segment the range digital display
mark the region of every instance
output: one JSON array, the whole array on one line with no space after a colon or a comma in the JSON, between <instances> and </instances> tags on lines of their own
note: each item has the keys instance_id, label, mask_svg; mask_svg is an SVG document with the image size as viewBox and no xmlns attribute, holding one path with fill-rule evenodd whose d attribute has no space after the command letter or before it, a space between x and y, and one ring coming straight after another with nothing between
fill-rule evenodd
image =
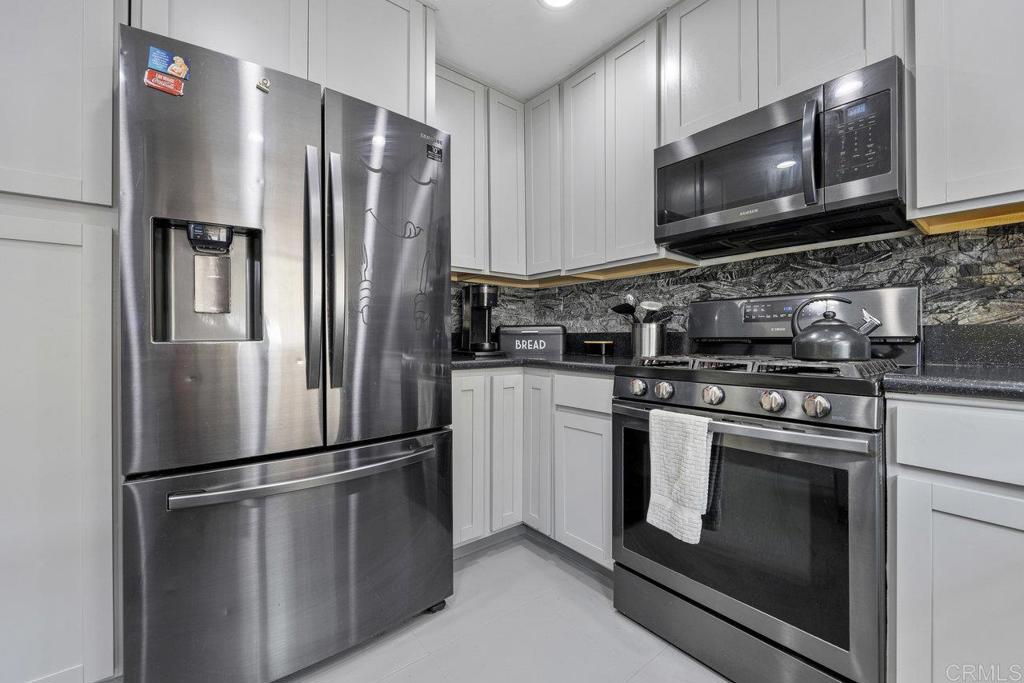
<instances>
[{"instance_id":1,"label":"range digital display","mask_svg":"<svg viewBox=\"0 0 1024 683\"><path fill-rule=\"evenodd\" d=\"M778 301L763 301L755 303L747 303L743 305L743 323L773 322L791 319L793 313L800 302L799 300L782 300Z\"/></svg>"}]
</instances>

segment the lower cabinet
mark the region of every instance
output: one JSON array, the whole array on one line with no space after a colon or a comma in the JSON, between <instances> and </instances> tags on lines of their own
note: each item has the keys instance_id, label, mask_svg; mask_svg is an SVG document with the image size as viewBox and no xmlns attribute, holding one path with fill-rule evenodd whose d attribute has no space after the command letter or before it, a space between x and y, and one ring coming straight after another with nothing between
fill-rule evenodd
<instances>
[{"instance_id":1,"label":"lower cabinet","mask_svg":"<svg viewBox=\"0 0 1024 683\"><path fill-rule=\"evenodd\" d=\"M900 683L929 683L933 681L990 680L1024 680L1024 624L1019 611L1024 602L1024 492L1014 497L980 491L968 485L940 484L900 475L896 482L897 553L896 602L896 680Z\"/></svg>"},{"instance_id":2,"label":"lower cabinet","mask_svg":"<svg viewBox=\"0 0 1024 683\"><path fill-rule=\"evenodd\" d=\"M559 408L555 410L554 427L554 503L554 539L592 560L607 566L611 566L611 489L612 483L611 442L612 428L610 416L567 409Z\"/></svg>"},{"instance_id":3,"label":"lower cabinet","mask_svg":"<svg viewBox=\"0 0 1024 683\"><path fill-rule=\"evenodd\" d=\"M501 374L490 377L491 387L491 502L491 531L495 532L523 522L523 506L524 378L520 369L513 374Z\"/></svg>"},{"instance_id":4,"label":"lower cabinet","mask_svg":"<svg viewBox=\"0 0 1024 683\"><path fill-rule=\"evenodd\" d=\"M488 411L489 405L486 376L481 373L463 373L455 372L452 380L453 461L453 542L457 545L482 538L489 533L488 508Z\"/></svg>"},{"instance_id":5,"label":"lower cabinet","mask_svg":"<svg viewBox=\"0 0 1024 683\"><path fill-rule=\"evenodd\" d=\"M524 378L524 419L523 520L525 524L549 536L553 535L552 478L553 415L552 410L552 380L550 374L543 372L539 373L526 370Z\"/></svg>"}]
</instances>

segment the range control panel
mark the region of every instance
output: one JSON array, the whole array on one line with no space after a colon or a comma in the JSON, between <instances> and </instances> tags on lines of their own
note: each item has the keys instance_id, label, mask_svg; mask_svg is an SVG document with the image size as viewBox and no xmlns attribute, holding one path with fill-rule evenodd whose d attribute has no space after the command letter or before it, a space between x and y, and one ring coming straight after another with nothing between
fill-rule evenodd
<instances>
[{"instance_id":1,"label":"range control panel","mask_svg":"<svg viewBox=\"0 0 1024 683\"><path fill-rule=\"evenodd\" d=\"M892 137L890 91L884 91L826 111L824 115L824 179L825 185L833 185L888 173L892 166Z\"/></svg>"},{"instance_id":2,"label":"range control panel","mask_svg":"<svg viewBox=\"0 0 1024 683\"><path fill-rule=\"evenodd\" d=\"M797 298L789 300L756 300L743 304L743 323L759 322L788 321L796 308L802 300Z\"/></svg>"}]
</instances>

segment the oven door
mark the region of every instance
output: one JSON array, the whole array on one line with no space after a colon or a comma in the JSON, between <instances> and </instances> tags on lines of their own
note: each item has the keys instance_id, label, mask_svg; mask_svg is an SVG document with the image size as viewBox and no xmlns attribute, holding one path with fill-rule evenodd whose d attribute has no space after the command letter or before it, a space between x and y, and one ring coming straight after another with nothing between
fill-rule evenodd
<instances>
[{"instance_id":1,"label":"oven door","mask_svg":"<svg viewBox=\"0 0 1024 683\"><path fill-rule=\"evenodd\" d=\"M681 243L738 228L824 212L824 203L820 198L819 117L822 105L822 89L818 87L777 102L655 150L656 213L655 238L658 243Z\"/></svg>"},{"instance_id":2,"label":"oven door","mask_svg":"<svg viewBox=\"0 0 1024 683\"><path fill-rule=\"evenodd\" d=\"M718 502L705 518L699 545L686 544L645 522L650 492L648 406L616 399L613 409L614 496L613 555L615 562L780 645L856 682L880 681L883 628L884 575L882 498L884 469L881 435L822 428L795 426L750 417L738 421L702 411L679 410L715 418L712 458L720 458Z\"/></svg>"}]
</instances>

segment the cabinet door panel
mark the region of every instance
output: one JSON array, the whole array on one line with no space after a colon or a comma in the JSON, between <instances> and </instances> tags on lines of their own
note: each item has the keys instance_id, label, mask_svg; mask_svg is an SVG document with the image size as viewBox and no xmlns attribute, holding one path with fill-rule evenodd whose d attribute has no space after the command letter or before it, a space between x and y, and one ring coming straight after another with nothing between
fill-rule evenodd
<instances>
[{"instance_id":1,"label":"cabinet door panel","mask_svg":"<svg viewBox=\"0 0 1024 683\"><path fill-rule=\"evenodd\" d=\"M113 0L7 0L0 7L0 87L4 104L0 108L0 191L111 205L112 118L115 24Z\"/></svg>"},{"instance_id":2,"label":"cabinet door panel","mask_svg":"<svg viewBox=\"0 0 1024 683\"><path fill-rule=\"evenodd\" d=\"M484 537L488 534L488 477L487 466L489 458L487 431L489 403L486 376L453 374L452 390L453 410L453 538L455 545Z\"/></svg>"},{"instance_id":3,"label":"cabinet door panel","mask_svg":"<svg viewBox=\"0 0 1024 683\"><path fill-rule=\"evenodd\" d=\"M494 90L490 90L488 112L490 200L490 268L491 272L518 275L526 275L526 206L524 140L524 105Z\"/></svg>"},{"instance_id":4,"label":"cabinet door panel","mask_svg":"<svg viewBox=\"0 0 1024 683\"><path fill-rule=\"evenodd\" d=\"M759 104L763 106L894 54L892 0L833 0L825 3L820 0L758 0Z\"/></svg>"},{"instance_id":5,"label":"cabinet door panel","mask_svg":"<svg viewBox=\"0 0 1024 683\"><path fill-rule=\"evenodd\" d=\"M310 0L310 78L328 87L418 120L426 120L426 27L424 6L415 0Z\"/></svg>"},{"instance_id":6,"label":"cabinet door panel","mask_svg":"<svg viewBox=\"0 0 1024 683\"><path fill-rule=\"evenodd\" d=\"M897 513L896 604L896 679L903 683L929 683L940 680L959 680L963 665L982 665L1010 676L1013 666L1020 667L1020 643L1024 641L1024 627L1015 611L1007 606L1024 604L1024 586L1019 579L1024 573L1024 499L975 491L967 485L955 486L940 485L899 475L896 485Z\"/></svg>"},{"instance_id":7,"label":"cabinet door panel","mask_svg":"<svg viewBox=\"0 0 1024 683\"><path fill-rule=\"evenodd\" d=\"M555 86L526 104L525 114L526 134L527 196L527 275L560 271L562 264L562 237L561 118L560 86Z\"/></svg>"},{"instance_id":8,"label":"cabinet door panel","mask_svg":"<svg viewBox=\"0 0 1024 683\"><path fill-rule=\"evenodd\" d=\"M1022 19L1021 4L1013 0L994 0L972 3L943 0L934 2L919 2L915 5L916 63L916 207L937 207L950 202L984 199L974 207L1006 203L997 195L1024 192L1024 141L1019 113L1024 106L1024 90L1008 85L1019 81L1020 64L1024 63L1024 46L1018 36ZM933 209L926 213L943 213Z\"/></svg>"},{"instance_id":9,"label":"cabinet door panel","mask_svg":"<svg viewBox=\"0 0 1024 683\"><path fill-rule=\"evenodd\" d=\"M5 656L0 657L0 681L66 680L97 681L114 675L113 473L111 423L111 353L112 229L96 226L0 213L0 310L4 311L5 328L0 340L0 354L14 361L0 365L0 466L5 474L0 482L0 538L4 559L0 563L0 601L5 616L0 621L0 638Z\"/></svg>"},{"instance_id":10,"label":"cabinet door panel","mask_svg":"<svg viewBox=\"0 0 1024 683\"><path fill-rule=\"evenodd\" d=\"M485 271L488 266L489 244L488 178L486 133L487 129L487 87L439 66L436 73L436 126L451 133L451 243L452 249L451 262L453 270Z\"/></svg>"},{"instance_id":11,"label":"cabinet door panel","mask_svg":"<svg viewBox=\"0 0 1024 683\"><path fill-rule=\"evenodd\" d=\"M757 0L688 0L670 9L667 16L664 78L665 96L663 110L662 144L673 141L758 108Z\"/></svg>"},{"instance_id":12,"label":"cabinet door panel","mask_svg":"<svg viewBox=\"0 0 1024 683\"><path fill-rule=\"evenodd\" d=\"M658 251L653 241L655 216L654 206L653 151L657 144L657 26L653 23L612 50L606 57L606 262L649 255Z\"/></svg>"},{"instance_id":13,"label":"cabinet door panel","mask_svg":"<svg viewBox=\"0 0 1024 683\"><path fill-rule=\"evenodd\" d=\"M165 35L305 78L308 74L307 62L309 14L308 0L162 0L144 0L133 4L133 24L146 30Z\"/></svg>"},{"instance_id":14,"label":"cabinet door panel","mask_svg":"<svg viewBox=\"0 0 1024 683\"><path fill-rule=\"evenodd\" d=\"M608 566L611 561L611 418L559 410L555 414L555 539L592 560Z\"/></svg>"},{"instance_id":15,"label":"cabinet door panel","mask_svg":"<svg viewBox=\"0 0 1024 683\"><path fill-rule=\"evenodd\" d=\"M552 432L553 428L552 397L552 384L550 376L532 374L527 370L524 380L524 455L523 496L524 504L523 517L526 524L547 535L552 535Z\"/></svg>"},{"instance_id":16,"label":"cabinet door panel","mask_svg":"<svg viewBox=\"0 0 1024 683\"><path fill-rule=\"evenodd\" d=\"M491 426L492 518L491 531L496 531L523 522L523 447L524 431L523 374L499 375L491 377Z\"/></svg>"},{"instance_id":17,"label":"cabinet door panel","mask_svg":"<svg viewBox=\"0 0 1024 683\"><path fill-rule=\"evenodd\" d=\"M564 263L567 270L602 264L605 260L606 239L605 172L605 61L601 58L568 80L563 86L564 106L564 179L563 183L565 220L564 227Z\"/></svg>"}]
</instances>

